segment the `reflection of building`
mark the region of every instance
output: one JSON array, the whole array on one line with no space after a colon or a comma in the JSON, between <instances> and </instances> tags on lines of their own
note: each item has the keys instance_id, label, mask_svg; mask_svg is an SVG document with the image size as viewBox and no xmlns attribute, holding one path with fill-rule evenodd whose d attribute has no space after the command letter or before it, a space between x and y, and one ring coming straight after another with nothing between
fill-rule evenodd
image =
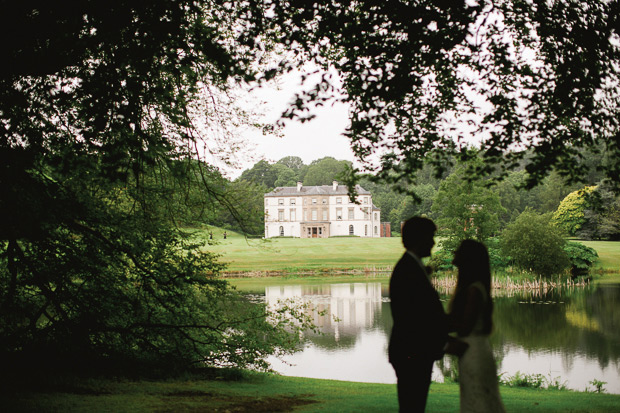
<instances>
[{"instance_id":1,"label":"reflection of building","mask_svg":"<svg viewBox=\"0 0 620 413\"><path fill-rule=\"evenodd\" d=\"M366 237L380 237L382 232L380 217L380 209L373 205L372 196L368 191L358 185L356 189L358 194L357 203L351 203L348 194L348 188L335 181L330 185L305 187L299 182L296 187L279 187L264 195L265 205L265 238L284 236L307 238L326 238L332 236L345 236L352 235Z\"/></svg>"},{"instance_id":2,"label":"reflection of building","mask_svg":"<svg viewBox=\"0 0 620 413\"><path fill-rule=\"evenodd\" d=\"M314 323L324 332L333 332L337 341L341 335L353 335L360 329L372 326L373 322L382 302L382 294L381 283L349 283L313 286L286 286L266 287L265 292L266 303L271 307L277 306L280 300L301 298L305 302L309 302L313 305L309 310L313 318ZM324 312L323 316L319 312Z\"/></svg>"}]
</instances>

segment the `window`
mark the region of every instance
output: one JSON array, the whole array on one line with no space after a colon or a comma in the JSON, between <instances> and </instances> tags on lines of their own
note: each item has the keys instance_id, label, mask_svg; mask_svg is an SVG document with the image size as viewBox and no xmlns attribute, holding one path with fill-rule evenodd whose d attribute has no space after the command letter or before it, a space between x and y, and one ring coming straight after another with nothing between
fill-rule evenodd
<instances>
[{"instance_id":1,"label":"window","mask_svg":"<svg viewBox=\"0 0 620 413\"><path fill-rule=\"evenodd\" d=\"M322 219L323 221L327 221L328 217L328 213L327 209L323 209L322 212Z\"/></svg>"},{"instance_id":2,"label":"window","mask_svg":"<svg viewBox=\"0 0 620 413\"><path fill-rule=\"evenodd\" d=\"M368 236L368 225L365 225L364 232L365 236Z\"/></svg>"},{"instance_id":3,"label":"window","mask_svg":"<svg viewBox=\"0 0 620 413\"><path fill-rule=\"evenodd\" d=\"M307 205L307 203L308 199L306 198L303 199L303 204L306 205Z\"/></svg>"},{"instance_id":4,"label":"window","mask_svg":"<svg viewBox=\"0 0 620 413\"><path fill-rule=\"evenodd\" d=\"M284 205L284 199L278 199L278 205Z\"/></svg>"},{"instance_id":5,"label":"window","mask_svg":"<svg viewBox=\"0 0 620 413\"><path fill-rule=\"evenodd\" d=\"M348 218L349 220L353 220L354 218L354 208L349 208L348 211Z\"/></svg>"},{"instance_id":6,"label":"window","mask_svg":"<svg viewBox=\"0 0 620 413\"><path fill-rule=\"evenodd\" d=\"M268 206L269 202L268 203L268 199L265 199L265 206Z\"/></svg>"},{"instance_id":7,"label":"window","mask_svg":"<svg viewBox=\"0 0 620 413\"><path fill-rule=\"evenodd\" d=\"M303 220L305 221L309 220L308 219L307 209L304 209L303 212Z\"/></svg>"},{"instance_id":8,"label":"window","mask_svg":"<svg viewBox=\"0 0 620 413\"><path fill-rule=\"evenodd\" d=\"M378 235L378 227L376 226L374 226L374 234L377 235Z\"/></svg>"},{"instance_id":9,"label":"window","mask_svg":"<svg viewBox=\"0 0 620 413\"><path fill-rule=\"evenodd\" d=\"M291 198L290 201L290 205L296 205L296 200L295 198Z\"/></svg>"},{"instance_id":10,"label":"window","mask_svg":"<svg viewBox=\"0 0 620 413\"><path fill-rule=\"evenodd\" d=\"M312 209L312 220L315 221L318 219L318 212L315 208L313 211Z\"/></svg>"},{"instance_id":11,"label":"window","mask_svg":"<svg viewBox=\"0 0 620 413\"><path fill-rule=\"evenodd\" d=\"M313 205L317 204L317 199L315 198L312 199L312 203Z\"/></svg>"},{"instance_id":12,"label":"window","mask_svg":"<svg viewBox=\"0 0 620 413\"><path fill-rule=\"evenodd\" d=\"M278 221L284 221L284 210L279 210L278 213Z\"/></svg>"},{"instance_id":13,"label":"window","mask_svg":"<svg viewBox=\"0 0 620 413\"><path fill-rule=\"evenodd\" d=\"M336 198L336 204L342 204L342 198Z\"/></svg>"},{"instance_id":14,"label":"window","mask_svg":"<svg viewBox=\"0 0 620 413\"><path fill-rule=\"evenodd\" d=\"M336 211L336 219L338 220L342 220L342 208L337 208Z\"/></svg>"},{"instance_id":15,"label":"window","mask_svg":"<svg viewBox=\"0 0 620 413\"><path fill-rule=\"evenodd\" d=\"M354 235L354 229L353 225L350 225L349 228L349 235Z\"/></svg>"},{"instance_id":16,"label":"window","mask_svg":"<svg viewBox=\"0 0 620 413\"><path fill-rule=\"evenodd\" d=\"M363 202L364 204L368 204L368 197L364 197L363 200Z\"/></svg>"},{"instance_id":17,"label":"window","mask_svg":"<svg viewBox=\"0 0 620 413\"><path fill-rule=\"evenodd\" d=\"M370 219L370 214L368 210L366 209L364 209L364 219L366 220Z\"/></svg>"},{"instance_id":18,"label":"window","mask_svg":"<svg viewBox=\"0 0 620 413\"><path fill-rule=\"evenodd\" d=\"M378 219L378 214L376 213L374 213L374 220L377 221Z\"/></svg>"},{"instance_id":19,"label":"window","mask_svg":"<svg viewBox=\"0 0 620 413\"><path fill-rule=\"evenodd\" d=\"M321 235L322 235L322 227L319 227L318 230L318 234Z\"/></svg>"},{"instance_id":20,"label":"window","mask_svg":"<svg viewBox=\"0 0 620 413\"><path fill-rule=\"evenodd\" d=\"M284 230L283 226L280 226L279 229L280 236L284 236Z\"/></svg>"},{"instance_id":21,"label":"window","mask_svg":"<svg viewBox=\"0 0 620 413\"><path fill-rule=\"evenodd\" d=\"M295 209L291 209L290 212L290 221L296 221L296 211Z\"/></svg>"},{"instance_id":22,"label":"window","mask_svg":"<svg viewBox=\"0 0 620 413\"><path fill-rule=\"evenodd\" d=\"M308 228L308 236L311 237L312 236L312 232L311 228Z\"/></svg>"}]
</instances>

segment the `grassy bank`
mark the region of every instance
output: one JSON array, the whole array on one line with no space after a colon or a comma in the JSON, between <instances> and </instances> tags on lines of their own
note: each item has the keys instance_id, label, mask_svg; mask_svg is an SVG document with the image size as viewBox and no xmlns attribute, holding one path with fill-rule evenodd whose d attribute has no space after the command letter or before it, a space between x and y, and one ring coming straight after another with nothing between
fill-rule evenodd
<instances>
[{"instance_id":1,"label":"grassy bank","mask_svg":"<svg viewBox=\"0 0 620 413\"><path fill-rule=\"evenodd\" d=\"M595 265L595 269L599 269L605 271L616 272L620 272L620 241L578 241L596 250L599 256L599 260Z\"/></svg>"},{"instance_id":2,"label":"grassy bank","mask_svg":"<svg viewBox=\"0 0 620 413\"><path fill-rule=\"evenodd\" d=\"M229 271L233 274L237 273L254 274L286 273L355 272L369 274L374 271L389 272L404 250L399 238L375 238L343 237L323 239L276 238L265 241L261 240L248 240L238 234L229 232L227 238L223 240L222 231L214 232L214 244L204 248L222 256L222 260L229 264ZM599 259L595 266L595 272L603 275L604 280L620 281L620 242L600 241L581 241L582 243L595 249L599 255ZM204 239L208 237L208 232L196 232L197 237Z\"/></svg>"},{"instance_id":3,"label":"grassy bank","mask_svg":"<svg viewBox=\"0 0 620 413\"><path fill-rule=\"evenodd\" d=\"M283 412L289 411L312 412L397 412L396 385L347 382L286 377L262 374L248 374L238 380L188 378L181 380L139 381L109 380L86 380L67 382L57 381L35 390L31 389L27 391L4 386L0 396L0 404L4 411L23 412L174 412L186 411ZM615 395L566 391L501 387L501 393L508 412L620 412L620 395ZM459 385L432 383L427 411L438 412L458 412Z\"/></svg>"},{"instance_id":4,"label":"grassy bank","mask_svg":"<svg viewBox=\"0 0 620 413\"><path fill-rule=\"evenodd\" d=\"M347 270L388 269L392 267L402 253L402 246L399 238L368 238L350 237L318 239L281 238L271 239L266 241L258 240L248 240L235 234L226 238L216 238L217 244L208 246L209 251L221 254L223 261L229 263L229 272L267 272L271 271L292 272L312 272L324 270Z\"/></svg>"}]
</instances>

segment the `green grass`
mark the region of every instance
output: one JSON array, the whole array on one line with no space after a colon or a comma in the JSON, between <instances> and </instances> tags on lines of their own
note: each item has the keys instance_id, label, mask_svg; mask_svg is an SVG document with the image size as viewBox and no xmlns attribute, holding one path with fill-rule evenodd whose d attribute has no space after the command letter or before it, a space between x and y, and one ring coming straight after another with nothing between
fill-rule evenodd
<instances>
[{"instance_id":1,"label":"green grass","mask_svg":"<svg viewBox=\"0 0 620 413\"><path fill-rule=\"evenodd\" d=\"M595 282L600 283L620 283L620 241L582 241L578 241L596 250L599 256L599 260L594 265Z\"/></svg>"},{"instance_id":2,"label":"green grass","mask_svg":"<svg viewBox=\"0 0 620 413\"><path fill-rule=\"evenodd\" d=\"M0 403L4 411L19 412L171 412L194 411L258 411L272 412L283 411L318 412L397 412L396 387L391 384L375 384L299 378L260 374L249 374L246 378L236 381L194 379L159 381L83 380L61 388L27 391L4 388L0 395ZM507 412L620 412L620 395L505 387L501 386L501 392ZM458 412L459 389L457 384L446 384L432 383L426 411L435 412Z\"/></svg>"},{"instance_id":3,"label":"green grass","mask_svg":"<svg viewBox=\"0 0 620 413\"><path fill-rule=\"evenodd\" d=\"M220 254L223 261L229 263L229 272L282 272L289 273L318 272L331 272L335 270L390 270L404 251L399 237L373 238L343 237L322 239L274 238L266 241L255 239L247 239L236 233L228 230L228 238L224 241L221 229L213 229L215 243L204 249ZM620 281L620 241L579 241L597 250L600 259L595 265L595 270L604 274L601 280L615 282ZM196 231L196 237L207 240L208 231Z\"/></svg>"},{"instance_id":4,"label":"green grass","mask_svg":"<svg viewBox=\"0 0 620 413\"><path fill-rule=\"evenodd\" d=\"M599 256L599 259L595 265L595 268L599 268L604 270L608 270L616 272L620 270L620 241L578 241L583 244L596 250Z\"/></svg>"},{"instance_id":5,"label":"green grass","mask_svg":"<svg viewBox=\"0 0 620 413\"><path fill-rule=\"evenodd\" d=\"M287 272L296 272L344 269L391 268L403 252L400 238L355 238L344 237L321 239L275 238L265 241L259 240L245 239L236 234L226 239L217 239L217 243L206 247L208 251L221 254L223 261L229 263L229 271L234 272L280 271Z\"/></svg>"}]
</instances>

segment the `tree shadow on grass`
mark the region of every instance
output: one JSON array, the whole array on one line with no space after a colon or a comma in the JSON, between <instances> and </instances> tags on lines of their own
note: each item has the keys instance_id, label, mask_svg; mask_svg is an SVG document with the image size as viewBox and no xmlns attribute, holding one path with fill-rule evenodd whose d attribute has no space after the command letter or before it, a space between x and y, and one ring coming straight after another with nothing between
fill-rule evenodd
<instances>
[{"instance_id":1,"label":"tree shadow on grass","mask_svg":"<svg viewBox=\"0 0 620 413\"><path fill-rule=\"evenodd\" d=\"M279 395L267 397L230 396L211 392L193 391L180 391L169 393L165 396L167 405L165 409L157 410L159 413L179 411L194 412L292 412L296 407L316 403L318 401L310 399L315 395L310 394L294 395Z\"/></svg>"}]
</instances>

